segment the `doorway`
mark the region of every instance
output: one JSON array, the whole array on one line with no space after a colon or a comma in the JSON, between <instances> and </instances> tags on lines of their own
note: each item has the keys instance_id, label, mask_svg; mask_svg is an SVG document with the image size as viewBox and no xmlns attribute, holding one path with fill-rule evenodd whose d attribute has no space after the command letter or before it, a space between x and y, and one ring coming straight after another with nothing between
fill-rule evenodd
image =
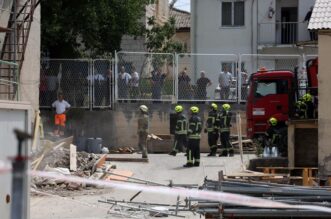
<instances>
[{"instance_id":1,"label":"doorway","mask_svg":"<svg viewBox=\"0 0 331 219\"><path fill-rule=\"evenodd\" d=\"M297 7L282 7L281 10L281 43L284 44L292 44L296 42L297 40L297 35L298 9Z\"/></svg>"}]
</instances>

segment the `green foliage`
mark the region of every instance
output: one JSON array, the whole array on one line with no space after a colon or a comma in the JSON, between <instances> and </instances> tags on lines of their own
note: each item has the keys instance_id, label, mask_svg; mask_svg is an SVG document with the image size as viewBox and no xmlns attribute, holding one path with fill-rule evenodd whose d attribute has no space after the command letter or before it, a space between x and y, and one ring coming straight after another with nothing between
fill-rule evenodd
<instances>
[{"instance_id":1,"label":"green foliage","mask_svg":"<svg viewBox=\"0 0 331 219\"><path fill-rule=\"evenodd\" d=\"M157 24L155 19L156 18L152 17L148 19L148 25L152 27L151 28L146 30L146 45L147 49L151 52L160 53L182 53L186 51L186 50L185 46L181 43L173 40L172 37L175 35L176 31L175 24L175 20L172 16L167 23L166 21L163 25Z\"/></svg>"},{"instance_id":2,"label":"green foliage","mask_svg":"<svg viewBox=\"0 0 331 219\"><path fill-rule=\"evenodd\" d=\"M142 35L144 28L140 18L145 14L145 7L149 0L41 0L41 18L42 50L49 52L51 57L58 58L73 58L82 57L86 54L93 57L107 56L112 52L116 50L120 50L120 42L124 34L133 35Z\"/></svg>"}]
</instances>

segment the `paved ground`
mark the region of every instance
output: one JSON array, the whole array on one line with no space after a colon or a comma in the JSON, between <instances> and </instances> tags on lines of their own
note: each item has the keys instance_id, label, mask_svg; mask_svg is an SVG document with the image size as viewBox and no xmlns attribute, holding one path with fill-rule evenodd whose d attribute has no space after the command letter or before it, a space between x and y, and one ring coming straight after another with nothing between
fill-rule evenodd
<instances>
[{"instance_id":1,"label":"paved ground","mask_svg":"<svg viewBox=\"0 0 331 219\"><path fill-rule=\"evenodd\" d=\"M185 169L181 167L185 162L184 154L180 154L175 157L163 154L151 154L149 163L139 163L115 162L117 169L129 170L134 173L133 177L160 183L163 184L168 184L170 180L178 184L202 184L205 177L212 179L217 179L218 175L218 171L223 170L225 174L232 174L241 171L239 154L234 157L221 158L217 157L210 158L205 156L207 155L202 153L201 166L199 167ZM74 219L121 218L111 214L106 214L110 206L106 204L98 203L98 200L113 198L120 200L129 200L136 192L130 191L108 189L86 190L78 192L75 196L71 196L63 198L55 196L31 196L31 219L53 219L57 218ZM176 197L152 193L141 193L134 201L165 203L172 205L176 203ZM199 218L199 216L187 212L182 214L189 218ZM244 155L244 160L246 164L255 155ZM132 155L111 155L121 157L139 157L142 155L134 154ZM146 218L141 212L135 215L139 218ZM128 218L128 216L123 216L122 218ZM185 197L181 197L182 201Z\"/></svg>"}]
</instances>

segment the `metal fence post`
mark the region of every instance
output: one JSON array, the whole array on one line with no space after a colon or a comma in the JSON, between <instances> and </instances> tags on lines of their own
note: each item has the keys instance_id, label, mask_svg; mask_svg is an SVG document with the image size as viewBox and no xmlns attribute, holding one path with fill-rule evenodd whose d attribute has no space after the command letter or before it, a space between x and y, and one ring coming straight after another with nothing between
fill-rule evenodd
<instances>
[{"instance_id":1,"label":"metal fence post","mask_svg":"<svg viewBox=\"0 0 331 219\"><path fill-rule=\"evenodd\" d=\"M238 74L238 86L237 84L238 88L238 103L240 103L242 99L242 76L241 61L241 54L239 54L238 59L237 76Z\"/></svg>"},{"instance_id":2,"label":"metal fence post","mask_svg":"<svg viewBox=\"0 0 331 219\"><path fill-rule=\"evenodd\" d=\"M178 72L179 64L179 60L178 58L179 54L175 53L176 65L176 67L174 73L175 88L174 93L175 99L175 103L178 103Z\"/></svg>"},{"instance_id":3,"label":"metal fence post","mask_svg":"<svg viewBox=\"0 0 331 219\"><path fill-rule=\"evenodd\" d=\"M117 79L119 78L117 78L118 72L118 54L116 50L115 53L115 64L114 62L115 70L113 74L114 76L114 82L113 80L114 84L114 103L116 102L117 104L118 100L118 91L117 87L118 83Z\"/></svg>"}]
</instances>

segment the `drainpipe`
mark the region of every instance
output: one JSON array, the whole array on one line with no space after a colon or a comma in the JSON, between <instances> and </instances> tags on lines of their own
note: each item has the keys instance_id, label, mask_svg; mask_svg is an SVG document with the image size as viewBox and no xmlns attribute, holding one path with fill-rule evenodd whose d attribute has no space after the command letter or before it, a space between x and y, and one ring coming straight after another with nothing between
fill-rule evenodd
<instances>
[{"instance_id":1,"label":"drainpipe","mask_svg":"<svg viewBox=\"0 0 331 219\"><path fill-rule=\"evenodd\" d=\"M191 3L191 14L192 22L191 31L192 29L191 35L192 49L191 53L197 53L197 8L198 0L192 0ZM192 65L194 72L194 81L197 77L197 56L192 56L193 62L193 67Z\"/></svg>"}]
</instances>

